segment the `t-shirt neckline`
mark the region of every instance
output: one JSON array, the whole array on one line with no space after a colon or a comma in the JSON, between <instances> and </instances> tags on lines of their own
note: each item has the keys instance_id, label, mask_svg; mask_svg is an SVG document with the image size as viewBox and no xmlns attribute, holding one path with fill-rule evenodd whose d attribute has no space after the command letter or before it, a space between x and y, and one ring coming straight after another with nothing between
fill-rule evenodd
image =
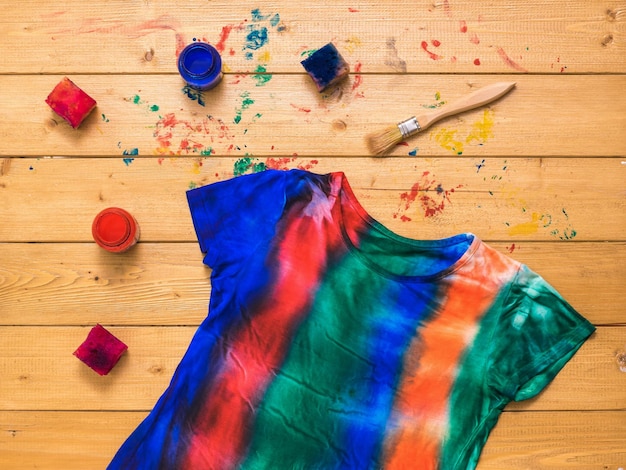
<instances>
[{"instance_id":1,"label":"t-shirt neckline","mask_svg":"<svg viewBox=\"0 0 626 470\"><path fill-rule=\"evenodd\" d=\"M346 176L343 172L331 173L333 191L339 207L339 221L341 236L349 251L353 254L369 269L384 277L404 282L431 282L443 279L457 271L470 260L482 242L475 234L467 232L440 239L424 240L405 237L394 232L370 215L360 203L350 185ZM348 210L354 210L367 226L393 241L410 245L421 250L439 250L443 248L462 243L468 243L468 247L457 260L445 268L433 273L421 275L408 275L393 273L371 259L353 243L347 231L344 213Z\"/></svg>"}]
</instances>

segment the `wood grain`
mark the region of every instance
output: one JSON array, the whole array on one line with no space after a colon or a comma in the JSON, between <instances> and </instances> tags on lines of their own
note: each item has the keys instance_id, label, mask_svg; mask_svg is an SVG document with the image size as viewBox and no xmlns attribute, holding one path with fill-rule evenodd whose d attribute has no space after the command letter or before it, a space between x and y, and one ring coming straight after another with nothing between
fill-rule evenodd
<instances>
[{"instance_id":1,"label":"wood grain","mask_svg":"<svg viewBox=\"0 0 626 470\"><path fill-rule=\"evenodd\" d=\"M498 424L489 438L476 470L526 470L531 469L562 470L619 469L626 459L626 411L609 411L583 412L579 411L553 412L503 413ZM43 412L39 411L0 411L0 423L2 427L0 435L0 467L21 470L36 468L46 470L78 470L104 468L124 440L147 414L140 411L121 412L73 411Z\"/></svg>"},{"instance_id":2,"label":"wood grain","mask_svg":"<svg viewBox=\"0 0 626 470\"><path fill-rule=\"evenodd\" d=\"M234 73L255 71L260 64L272 73L302 73L300 62L307 52L332 41L353 65L358 63L364 73L548 73L623 73L626 69L626 6L625 2L583 1L568 2L566 7L558 2L526 1L478 3L470 0L440 1L409 1L309 2L304 8L297 3L279 2L237 5L225 0L195 5L171 1L129 3L116 0L97 7L92 4L72 0L61 4L43 3L33 11L5 1L0 26L5 33L0 53L5 59L0 66L0 73L128 73L176 73L176 54L186 43L199 39L218 45L223 53L226 69ZM266 29L265 41L250 40L251 31ZM36 55L28 48L37 43Z\"/></svg>"},{"instance_id":3,"label":"wood grain","mask_svg":"<svg viewBox=\"0 0 626 470\"><path fill-rule=\"evenodd\" d=\"M106 253L93 243L56 243L0 244L0 325L92 325L98 322L117 325L182 325L197 326L206 315L210 289L210 270L202 264L202 255L196 242L184 243L140 243L131 251L121 256ZM623 283L626 276L626 244L622 242L559 243L549 242L529 242L518 238L505 242L494 241L492 245L503 253L525 263L549 282L578 310L594 323L604 325L624 325L626 306Z\"/></svg>"},{"instance_id":4,"label":"wood grain","mask_svg":"<svg viewBox=\"0 0 626 470\"><path fill-rule=\"evenodd\" d=\"M351 159L348 164L336 158L305 159L288 158L284 160L268 158L223 159L219 158L178 159L136 158L131 163L120 157L113 159L15 159L0 178L0 242L91 242L91 223L97 213L107 206L121 206L130 211L140 223L142 241L196 241L184 192L188 189L231 177L234 171L248 163L251 172L255 164L285 168L308 167L317 172L344 171L358 198L371 215L401 234L418 238L434 238L470 231L487 240L601 241L622 239L626 225L624 174L626 167L619 158L591 159L471 159L467 158L447 159ZM58 217L52 218L46 214L63 214L62 223Z\"/></svg>"},{"instance_id":5,"label":"wood grain","mask_svg":"<svg viewBox=\"0 0 626 470\"><path fill-rule=\"evenodd\" d=\"M49 326L0 327L0 335L6 339L0 346L0 357L12 357L10 362L0 363L0 373L4 379L0 382L1 410L34 410L38 411L69 410L136 410L149 411L166 388L195 331L195 327L114 327L104 325L130 347L110 375L100 377L71 354L84 340L91 327ZM587 342L543 393L533 399L509 405L512 410L615 410L624 409L626 374L621 372L616 361L616 352L625 346L622 327L600 327L591 341Z\"/></svg>"},{"instance_id":6,"label":"wood grain","mask_svg":"<svg viewBox=\"0 0 626 470\"><path fill-rule=\"evenodd\" d=\"M0 75L0 156L121 156L132 151L141 156L243 156L272 157L370 156L364 140L366 135L383 129L430 107L442 106L480 87L498 81L516 81L516 89L489 106L443 120L396 149L392 154L405 156L414 151L420 156L482 157L497 156L551 157L556 156L617 156L626 154L626 75L529 76L439 75L364 75L356 74L324 93L318 93L312 80L305 74L272 74L270 80L260 84L255 75L228 77L215 89L201 95L202 106L198 102L198 94L188 92L179 76L91 75L75 77L76 84L98 101L98 106L76 131L51 110L43 100L63 76L33 76L28 78L28 91L24 90L24 80L21 76Z\"/></svg>"},{"instance_id":7,"label":"wood grain","mask_svg":"<svg viewBox=\"0 0 626 470\"><path fill-rule=\"evenodd\" d=\"M352 2L265 2L197 1L17 2L0 1L0 275L0 468L63 470L103 469L126 437L146 415L165 388L208 308L210 270L203 265L184 195L188 189L266 168L345 172L358 198L369 213L402 236L431 239L469 231L538 272L599 329L542 394L532 400L509 405L488 440L478 470L616 470L626 467L626 376L617 361L626 351L626 202L626 2L622 0L523 1L423 0L367 0ZM516 81L513 92L489 106L447 119L400 145L385 159L369 157L364 137L426 109L437 109L473 90L496 81ZM212 92L196 93L185 87L176 69L177 53L194 39L215 44L223 54L225 77ZM127 254L111 256L92 242L90 224L99 209L120 205L135 215L142 230L141 242ZM71 355L95 323L102 323L129 344L129 350L109 376L99 377ZM46 106L45 97L65 75L97 100L99 106L76 131ZM299 62L327 42L333 42L352 68L348 80L320 94Z\"/></svg>"}]
</instances>

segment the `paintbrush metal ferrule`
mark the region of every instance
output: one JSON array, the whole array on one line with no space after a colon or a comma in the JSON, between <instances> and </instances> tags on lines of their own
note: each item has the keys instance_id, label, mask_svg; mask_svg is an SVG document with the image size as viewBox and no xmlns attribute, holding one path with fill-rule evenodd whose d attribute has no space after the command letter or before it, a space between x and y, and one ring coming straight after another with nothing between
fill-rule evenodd
<instances>
[{"instance_id":1,"label":"paintbrush metal ferrule","mask_svg":"<svg viewBox=\"0 0 626 470\"><path fill-rule=\"evenodd\" d=\"M401 133L403 138L407 138L417 133L422 129L417 120L415 116L411 118L397 124L398 128Z\"/></svg>"}]
</instances>

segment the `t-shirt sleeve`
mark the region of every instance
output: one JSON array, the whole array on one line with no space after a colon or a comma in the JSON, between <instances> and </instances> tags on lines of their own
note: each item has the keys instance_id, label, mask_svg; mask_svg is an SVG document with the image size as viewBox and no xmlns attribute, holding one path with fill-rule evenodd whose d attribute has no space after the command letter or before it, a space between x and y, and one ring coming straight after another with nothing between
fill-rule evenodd
<instances>
[{"instance_id":1,"label":"t-shirt sleeve","mask_svg":"<svg viewBox=\"0 0 626 470\"><path fill-rule=\"evenodd\" d=\"M533 397L546 387L594 331L594 326L585 319L568 304L559 293L542 278L525 266L521 267L511 286L507 299L495 328L492 339L489 366L490 385L508 399L518 401Z\"/></svg>"},{"instance_id":2,"label":"t-shirt sleeve","mask_svg":"<svg viewBox=\"0 0 626 470\"><path fill-rule=\"evenodd\" d=\"M206 254L204 262L214 269L224 264L232 264L239 260L245 259L254 251L257 246L270 238L281 215L285 202L285 180L288 172L273 170L269 170L255 174L245 175L187 191L187 197L193 223L202 252Z\"/></svg>"}]
</instances>

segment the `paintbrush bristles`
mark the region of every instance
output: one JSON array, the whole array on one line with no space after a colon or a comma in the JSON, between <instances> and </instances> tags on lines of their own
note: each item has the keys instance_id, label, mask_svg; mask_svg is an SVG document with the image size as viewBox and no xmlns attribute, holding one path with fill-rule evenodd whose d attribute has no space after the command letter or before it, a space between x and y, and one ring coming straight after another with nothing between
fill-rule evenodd
<instances>
[{"instance_id":1,"label":"paintbrush bristles","mask_svg":"<svg viewBox=\"0 0 626 470\"><path fill-rule=\"evenodd\" d=\"M397 125L391 126L377 133L370 134L367 138L368 147L371 153L375 155L382 156L386 154L393 147L402 141L403 137L399 127Z\"/></svg>"}]
</instances>

